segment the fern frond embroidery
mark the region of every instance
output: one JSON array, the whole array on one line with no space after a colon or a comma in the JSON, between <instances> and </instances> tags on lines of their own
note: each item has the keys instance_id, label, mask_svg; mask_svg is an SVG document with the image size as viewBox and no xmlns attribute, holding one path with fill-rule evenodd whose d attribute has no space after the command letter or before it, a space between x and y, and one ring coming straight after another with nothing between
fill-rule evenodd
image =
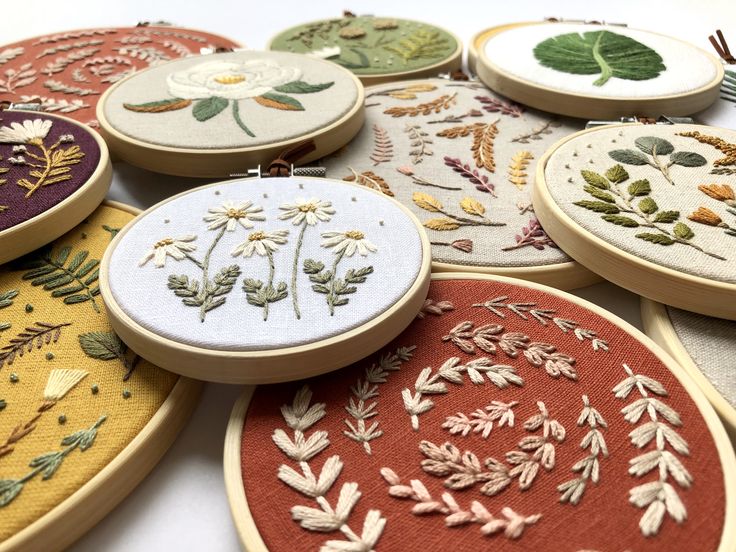
<instances>
[{"instance_id":1,"label":"fern frond embroidery","mask_svg":"<svg viewBox=\"0 0 736 552\"><path fill-rule=\"evenodd\" d=\"M370 156L370 160L373 161L373 165L376 166L382 163L390 162L393 158L393 144L386 129L376 124L372 126L374 138L374 144L373 151Z\"/></svg>"},{"instance_id":2,"label":"fern frond embroidery","mask_svg":"<svg viewBox=\"0 0 736 552\"><path fill-rule=\"evenodd\" d=\"M291 510L292 518L305 530L325 533L341 531L346 540L330 540L325 543L324 548L329 550L342 549L348 544L360 550L372 550L383 532L386 522L379 510L369 510L364 521L362 535L355 533L348 524L354 507L361 496L357 483L343 483L336 507L331 506L326 495L337 482L344 464L338 455L333 455L326 460L319 475L313 473L309 461L330 445L327 431L317 430L307 437L305 433L325 416L325 403L311 403L312 393L306 384L295 395L291 405L282 405L281 412L287 426L293 430L293 438L280 428L276 428L272 435L272 440L285 456L298 464L301 473L286 464L279 465L277 478L294 490L315 501L318 508L301 505L293 506Z\"/></svg>"},{"instance_id":3,"label":"fern frond embroidery","mask_svg":"<svg viewBox=\"0 0 736 552\"><path fill-rule=\"evenodd\" d=\"M501 251L510 251L526 247L532 247L537 250L542 250L546 247L558 248L557 244L548 236L536 218L531 218L527 226L522 227L521 234L516 234L515 237L516 244L502 248Z\"/></svg>"},{"instance_id":4,"label":"fern frond embroidery","mask_svg":"<svg viewBox=\"0 0 736 552\"><path fill-rule=\"evenodd\" d=\"M390 197L394 197L395 194L391 191L390 187L384 178L371 171L366 171L358 173L354 168L348 167L352 174L343 178L344 181L356 183L366 187L380 192Z\"/></svg>"},{"instance_id":5,"label":"fern frond embroidery","mask_svg":"<svg viewBox=\"0 0 736 552\"><path fill-rule=\"evenodd\" d=\"M520 150L511 158L507 172L508 181L521 190L527 185L528 177L527 169L530 161L534 159L532 152Z\"/></svg>"},{"instance_id":6,"label":"fern frond embroidery","mask_svg":"<svg viewBox=\"0 0 736 552\"><path fill-rule=\"evenodd\" d=\"M413 164L418 164L422 162L425 156L432 156L434 153L430 147L434 142L427 137L430 135L423 130L419 124L407 124L404 130L409 139L411 149L409 153Z\"/></svg>"},{"instance_id":7,"label":"fern frond embroidery","mask_svg":"<svg viewBox=\"0 0 736 552\"><path fill-rule=\"evenodd\" d=\"M407 116L414 117L421 115L429 115L433 113L439 113L452 107L456 102L457 93L451 94L444 94L430 101L417 104L413 106L397 106L388 108L382 112L395 118Z\"/></svg>"},{"instance_id":8,"label":"fern frond embroidery","mask_svg":"<svg viewBox=\"0 0 736 552\"><path fill-rule=\"evenodd\" d=\"M62 328L71 325L71 323L61 323L55 324L40 322L36 322L34 326L29 326L14 338L10 339L9 343L0 349L0 369L6 364L12 365L17 357L22 357L27 353L31 353L34 349L38 350L52 343L56 343L61 335Z\"/></svg>"},{"instance_id":9,"label":"fern frond embroidery","mask_svg":"<svg viewBox=\"0 0 736 552\"><path fill-rule=\"evenodd\" d=\"M412 479L408 485L402 484L401 480L397 474L389 468L385 467L380 469L380 474L389 485L388 494L394 498L411 500L417 503L411 510L413 515L419 515L440 514L445 515L445 525L449 528L471 524L479 524L481 534L485 536L491 536L502 531L504 536L509 539L519 539L527 527L536 524L542 517L541 513L528 516L520 515L508 506L501 509L501 517L495 517L479 501L472 501L470 509L464 510L459 506L451 493L444 492L439 500L434 499L421 481L417 479Z\"/></svg>"},{"instance_id":10,"label":"fern frond embroidery","mask_svg":"<svg viewBox=\"0 0 736 552\"><path fill-rule=\"evenodd\" d=\"M483 409L479 408L472 412L469 416L459 411L454 415L448 416L441 427L448 430L453 435L461 435L465 437L471 433L480 434L483 439L487 439L490 435L495 424L500 428L505 426L509 428L514 426L515 417L513 408L518 405L518 401L513 401L506 403L499 401L493 401Z\"/></svg>"},{"instance_id":11,"label":"fern frond embroidery","mask_svg":"<svg viewBox=\"0 0 736 552\"><path fill-rule=\"evenodd\" d=\"M455 308L453 302L441 300L440 301L436 301L428 297L424 302L420 310L415 319L423 319L429 315L440 316L447 312L454 310Z\"/></svg>"},{"instance_id":12,"label":"fern frond embroidery","mask_svg":"<svg viewBox=\"0 0 736 552\"><path fill-rule=\"evenodd\" d=\"M389 45L384 46L384 49L399 56L405 64L412 60L427 58L431 59L436 57L444 52L447 46L448 40L437 31L419 28L411 34L400 40Z\"/></svg>"}]
</instances>

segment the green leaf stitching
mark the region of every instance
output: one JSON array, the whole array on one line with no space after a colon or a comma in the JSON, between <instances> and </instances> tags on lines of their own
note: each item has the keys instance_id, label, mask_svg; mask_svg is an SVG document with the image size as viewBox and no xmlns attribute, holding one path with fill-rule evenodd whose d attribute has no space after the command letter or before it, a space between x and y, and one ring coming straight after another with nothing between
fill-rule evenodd
<instances>
[{"instance_id":1,"label":"green leaf stitching","mask_svg":"<svg viewBox=\"0 0 736 552\"><path fill-rule=\"evenodd\" d=\"M675 236L681 239L688 240L692 239L694 237L694 233L691 228L682 222L679 222L674 225L673 232Z\"/></svg>"},{"instance_id":2,"label":"green leaf stitching","mask_svg":"<svg viewBox=\"0 0 736 552\"><path fill-rule=\"evenodd\" d=\"M590 185L600 189L605 190L609 189L609 183L604 177L597 173L592 171L585 170L581 170L581 175L586 182Z\"/></svg>"},{"instance_id":3,"label":"green leaf stitching","mask_svg":"<svg viewBox=\"0 0 736 552\"><path fill-rule=\"evenodd\" d=\"M576 205L598 213L614 214L618 214L620 211L618 207L607 202L597 201L582 200L574 203Z\"/></svg>"},{"instance_id":4,"label":"green leaf stitching","mask_svg":"<svg viewBox=\"0 0 736 552\"><path fill-rule=\"evenodd\" d=\"M645 233L636 234L636 237L652 243L666 246L674 244L675 240L663 234Z\"/></svg>"},{"instance_id":5,"label":"green leaf stitching","mask_svg":"<svg viewBox=\"0 0 736 552\"><path fill-rule=\"evenodd\" d=\"M633 219L632 218L620 215L604 215L600 218L619 226L634 228L639 226L638 222Z\"/></svg>"},{"instance_id":6,"label":"green leaf stitching","mask_svg":"<svg viewBox=\"0 0 736 552\"><path fill-rule=\"evenodd\" d=\"M655 215L654 222L669 223L675 222L680 216L680 211L663 211Z\"/></svg>"},{"instance_id":7,"label":"green leaf stitching","mask_svg":"<svg viewBox=\"0 0 736 552\"><path fill-rule=\"evenodd\" d=\"M201 122L208 120L223 111L228 106L229 102L227 99L215 96L203 99L196 102L192 111L194 117Z\"/></svg>"},{"instance_id":8,"label":"green leaf stitching","mask_svg":"<svg viewBox=\"0 0 736 552\"><path fill-rule=\"evenodd\" d=\"M654 200L649 197L646 197L639 202L639 207L640 211L646 214L653 214L658 210L658 206Z\"/></svg>"},{"instance_id":9,"label":"green leaf stitching","mask_svg":"<svg viewBox=\"0 0 736 552\"><path fill-rule=\"evenodd\" d=\"M285 93L315 93L329 88L334 85L334 82L329 82L318 84L310 84L300 80L296 80L273 88L275 91Z\"/></svg>"},{"instance_id":10,"label":"green leaf stitching","mask_svg":"<svg viewBox=\"0 0 736 552\"><path fill-rule=\"evenodd\" d=\"M638 196L645 196L651 193L651 187L649 181L645 179L641 180L637 180L629 184L628 189L629 195L633 197Z\"/></svg>"}]
</instances>

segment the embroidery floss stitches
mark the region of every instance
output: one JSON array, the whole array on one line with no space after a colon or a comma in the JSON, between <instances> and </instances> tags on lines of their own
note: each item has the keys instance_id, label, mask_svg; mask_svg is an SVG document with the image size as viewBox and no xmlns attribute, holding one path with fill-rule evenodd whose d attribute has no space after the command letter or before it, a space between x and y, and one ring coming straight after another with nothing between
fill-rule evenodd
<instances>
[{"instance_id":1,"label":"embroidery floss stitches","mask_svg":"<svg viewBox=\"0 0 736 552\"><path fill-rule=\"evenodd\" d=\"M626 421L632 424L638 424L646 411L650 420L632 431L629 435L632 444L641 450L654 441L657 447L630 460L629 472L632 476L641 477L657 469L660 479L639 485L630 490L630 503L639 508L647 508L639 523L643 536L654 536L659 532L666 512L678 525L684 523L687 518L687 511L675 489L667 480L670 475L681 488L689 489L694 479L678 458L666 449L667 444L677 453L683 456L689 456L689 448L687 442L673 429L661 421L659 416L674 427L682 426L682 422L678 413L657 398L650 396L650 393L663 397L668 396L665 388L657 381L646 376L635 374L627 364L622 365L628 377L615 386L612 391L618 399L626 399L635 388L642 397L628 405L621 411Z\"/></svg>"},{"instance_id":2,"label":"embroidery floss stitches","mask_svg":"<svg viewBox=\"0 0 736 552\"><path fill-rule=\"evenodd\" d=\"M518 405L518 401L513 401L506 403L499 401L493 401L483 409L477 409L471 413L470 417L463 413L459 412L456 415L448 416L441 426L449 431L452 435L461 434L464 438L472 432L481 435L483 439L487 439L491 433L495 422L499 428L505 425L510 428L514 426L515 417L513 408Z\"/></svg>"},{"instance_id":3,"label":"embroidery floss stitches","mask_svg":"<svg viewBox=\"0 0 736 552\"><path fill-rule=\"evenodd\" d=\"M320 429L307 438L305 432L325 416L325 403L311 403L312 391L305 384L295 395L291 405L282 405L281 412L288 427L294 431L293 439L282 429L276 428L272 435L273 442L288 458L298 463L302 474L284 463L279 467L278 478L288 486L316 502L320 509L299 505L291 509L293 519L305 530L326 533L340 530L346 539L326 541L323 549L332 551L343 550L348 546L357 550L372 550L384 530L386 520L378 510L368 510L361 535L357 534L347 525L352 511L361 496L357 483L343 483L336 507L331 506L325 496L337 481L343 468L343 462L338 455L333 455L326 460L318 477L311 470L309 461L330 445L327 432Z\"/></svg>"}]
</instances>

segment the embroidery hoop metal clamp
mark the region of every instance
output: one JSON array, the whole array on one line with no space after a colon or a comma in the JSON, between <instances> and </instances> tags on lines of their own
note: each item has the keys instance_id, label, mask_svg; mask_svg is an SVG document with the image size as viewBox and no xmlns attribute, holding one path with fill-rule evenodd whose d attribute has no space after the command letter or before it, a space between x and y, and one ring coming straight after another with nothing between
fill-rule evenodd
<instances>
[{"instance_id":1,"label":"embroidery hoop metal clamp","mask_svg":"<svg viewBox=\"0 0 736 552\"><path fill-rule=\"evenodd\" d=\"M230 177L253 177L264 178L300 176L325 178L327 173L326 168L322 167L295 167L293 162L314 151L317 148L312 140L305 140L281 152L268 166L264 172L260 163L256 168L250 169L244 173L231 173Z\"/></svg>"},{"instance_id":2,"label":"embroidery hoop metal clamp","mask_svg":"<svg viewBox=\"0 0 736 552\"><path fill-rule=\"evenodd\" d=\"M627 116L621 117L617 120L593 120L586 123L586 129L595 128L609 125L625 123L629 124L660 125L693 124L696 122L690 117L679 117L660 115L657 119L637 117L638 116Z\"/></svg>"}]
</instances>

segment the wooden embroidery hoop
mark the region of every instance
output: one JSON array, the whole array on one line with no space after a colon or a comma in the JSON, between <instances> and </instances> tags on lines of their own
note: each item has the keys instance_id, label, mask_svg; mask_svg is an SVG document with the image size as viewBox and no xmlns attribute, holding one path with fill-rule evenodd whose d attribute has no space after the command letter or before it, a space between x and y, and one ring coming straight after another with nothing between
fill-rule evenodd
<instances>
[{"instance_id":1,"label":"wooden embroidery hoop","mask_svg":"<svg viewBox=\"0 0 736 552\"><path fill-rule=\"evenodd\" d=\"M43 112L43 116L74 125L94 139L100 151L100 157L98 165L86 182L70 195L44 212L0 232L0 264L13 260L55 240L79 224L100 205L104 199L112 181L112 167L107 146L98 133L84 125L68 118ZM32 111L14 111L18 113L27 113L29 118L35 117L39 113ZM10 182L5 186L11 186Z\"/></svg>"},{"instance_id":2,"label":"wooden embroidery hoop","mask_svg":"<svg viewBox=\"0 0 736 552\"><path fill-rule=\"evenodd\" d=\"M698 367L678 337L667 311L666 306L641 297L641 313L644 330L653 340L670 354L684 369L696 383L719 415L735 447L736 445L736 410L716 389L710 380Z\"/></svg>"},{"instance_id":3,"label":"wooden embroidery hoop","mask_svg":"<svg viewBox=\"0 0 736 552\"><path fill-rule=\"evenodd\" d=\"M100 521L139 484L158 462L171 445L197 405L202 387L201 382L180 377L162 404L150 420L113 460L71 495L41 517L11 537L0 543L0 552L39 550L60 550L69 546ZM142 211L133 207L113 201L106 201L101 204L136 215Z\"/></svg>"},{"instance_id":4,"label":"wooden embroidery hoop","mask_svg":"<svg viewBox=\"0 0 736 552\"><path fill-rule=\"evenodd\" d=\"M437 74L451 72L461 69L462 64L463 44L461 40L453 33L443 28L439 28L444 32L451 36L456 42L457 47L453 53L445 59L423 68L395 72L374 74L370 75L354 75L366 86L371 86L385 83L436 76ZM283 30L269 40L266 46L266 50L272 50L273 43L278 36L294 28L306 25L318 23L325 20L314 20Z\"/></svg>"},{"instance_id":5,"label":"wooden embroidery hoop","mask_svg":"<svg viewBox=\"0 0 736 552\"><path fill-rule=\"evenodd\" d=\"M614 246L586 230L565 213L553 199L547 186L545 168L551 156L564 144L580 136L596 132L600 127L581 131L565 138L550 147L537 166L535 185L532 192L532 199L536 215L547 233L570 256L589 269L615 284L650 299L704 315L736 320L736 285L708 279L678 271L640 258ZM601 128L628 127L626 123Z\"/></svg>"},{"instance_id":6,"label":"wooden embroidery hoop","mask_svg":"<svg viewBox=\"0 0 736 552\"><path fill-rule=\"evenodd\" d=\"M315 144L315 150L299 159L299 164L305 164L329 154L348 143L359 131L365 120L364 105L365 95L362 83L350 72L343 69L350 77L356 86L357 94L355 105L339 119L329 125L307 134L289 139L253 147L206 149L181 148L153 144L126 135L115 129L105 117L104 106L110 95L122 84L149 70L150 68L130 75L109 88L100 98L97 104L96 115L100 125L100 131L115 156L135 166L160 173L186 177L229 177L237 173L244 173L259 165L267 165L286 149L299 143L310 140Z\"/></svg>"},{"instance_id":7,"label":"wooden embroidery hoop","mask_svg":"<svg viewBox=\"0 0 736 552\"><path fill-rule=\"evenodd\" d=\"M429 241L419 221L405 206L377 191L347 182L313 177L298 177L302 179L339 182L341 186L354 186L394 202L410 219L418 230L422 251L422 259L416 279L402 298L385 311L368 322L340 334L304 345L267 350L240 351L205 349L164 338L138 324L116 302L109 285L108 276L111 254L136 221L123 228L109 246L100 265L100 289L113 329L128 346L155 365L185 376L203 380L224 383L254 384L275 383L316 376L348 365L370 354L392 340L408 326L420 310L426 298L430 280L431 254ZM148 209L139 218L146 216L160 207L191 192L189 190L169 198ZM224 184L219 182L196 189L208 188Z\"/></svg>"},{"instance_id":8,"label":"wooden embroidery hoop","mask_svg":"<svg viewBox=\"0 0 736 552\"><path fill-rule=\"evenodd\" d=\"M715 412L696 384L682 368L657 344L629 323L600 307L585 300L562 291L535 283L516 280L511 278L464 273L449 274L434 274L431 280L472 280L491 281L522 286L554 295L589 310L611 322L648 347L674 375L696 405L714 439L722 467L726 492L725 523L718 552L729 552L736 547L736 525L728 522L736 513L736 488L729 484L736 476L736 458L728 437ZM243 548L249 552L269 552L259 532L249 506L243 483L241 456L242 434L250 402L256 387L247 387L234 405L226 432L223 459L225 484L232 517Z\"/></svg>"},{"instance_id":9,"label":"wooden embroidery hoop","mask_svg":"<svg viewBox=\"0 0 736 552\"><path fill-rule=\"evenodd\" d=\"M724 68L716 57L693 45L687 44L708 57L716 70L716 77L709 83L697 89L686 92L664 96L631 98L617 98L565 91L534 83L528 80L505 73L499 67L489 60L484 50L485 43L491 38L508 30L522 26L554 24L550 22L541 21L504 25L491 28L476 35L471 43L474 50L469 54L475 61L475 69L481 81L493 90L517 102L550 112L575 117L593 119L607 119L633 115L658 117L663 114L674 116L690 115L705 109L718 99L720 85L724 76ZM668 36L671 40L685 42ZM649 33L654 35L665 36L658 33Z\"/></svg>"}]
</instances>

